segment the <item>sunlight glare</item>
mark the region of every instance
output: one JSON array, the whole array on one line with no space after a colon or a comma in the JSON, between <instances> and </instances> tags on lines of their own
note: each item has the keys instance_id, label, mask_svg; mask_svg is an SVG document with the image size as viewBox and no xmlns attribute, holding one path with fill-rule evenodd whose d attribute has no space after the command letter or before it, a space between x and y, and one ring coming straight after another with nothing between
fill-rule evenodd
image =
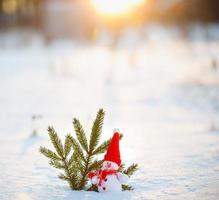
<instances>
[{"instance_id":1,"label":"sunlight glare","mask_svg":"<svg viewBox=\"0 0 219 200\"><path fill-rule=\"evenodd\" d=\"M96 9L99 12L106 15L115 15L122 14L129 11L135 7L143 2L143 0L92 0L92 3L93 5Z\"/></svg>"}]
</instances>

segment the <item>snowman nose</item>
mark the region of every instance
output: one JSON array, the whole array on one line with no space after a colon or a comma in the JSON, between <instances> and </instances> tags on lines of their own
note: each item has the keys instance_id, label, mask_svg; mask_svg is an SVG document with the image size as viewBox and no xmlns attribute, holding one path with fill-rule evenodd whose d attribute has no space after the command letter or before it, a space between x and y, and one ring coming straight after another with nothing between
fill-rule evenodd
<instances>
[{"instance_id":1,"label":"snowman nose","mask_svg":"<svg viewBox=\"0 0 219 200\"><path fill-rule=\"evenodd\" d=\"M111 167L111 163L108 163L107 166L107 168L110 168Z\"/></svg>"}]
</instances>

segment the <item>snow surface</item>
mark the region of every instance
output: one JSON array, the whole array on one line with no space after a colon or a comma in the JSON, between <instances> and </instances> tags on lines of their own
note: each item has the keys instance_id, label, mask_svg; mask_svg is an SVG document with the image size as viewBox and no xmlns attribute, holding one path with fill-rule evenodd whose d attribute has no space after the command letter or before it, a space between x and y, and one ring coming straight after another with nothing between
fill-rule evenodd
<instances>
[{"instance_id":1,"label":"snow surface","mask_svg":"<svg viewBox=\"0 0 219 200\"><path fill-rule=\"evenodd\" d=\"M107 34L103 34L96 43L91 44L84 42L61 40L56 41L49 45L45 44L40 36L32 33L17 31L5 34L0 34L0 171L0 200L26 200L114 199L148 199L161 200L182 199L215 200L219 199L219 64L219 51L218 26L206 28L199 27L189 33L188 38L184 38L176 28L153 26L145 29L141 33L127 30L116 47L109 48L106 44L110 43ZM66 183L57 178L59 171L51 168L48 164L48 160L38 153L39 145L51 146L46 130L48 125L54 126L63 139L67 132L73 132L71 121L73 117L80 118L88 134L97 110L104 107L106 114L102 140L110 137L114 128L119 128L124 134L124 138L121 143L121 151L122 159L127 165L136 162L140 164L140 170L132 177L130 184L136 188L132 192L105 193L71 191ZM37 135L31 134L36 129ZM206 30L210 32L206 37Z\"/></svg>"}]
</instances>

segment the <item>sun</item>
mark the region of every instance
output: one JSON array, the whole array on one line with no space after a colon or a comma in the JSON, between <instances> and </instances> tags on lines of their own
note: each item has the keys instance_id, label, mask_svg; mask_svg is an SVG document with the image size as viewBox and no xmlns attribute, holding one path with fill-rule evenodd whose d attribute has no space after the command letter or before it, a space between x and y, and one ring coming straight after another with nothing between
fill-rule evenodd
<instances>
[{"instance_id":1,"label":"sun","mask_svg":"<svg viewBox=\"0 0 219 200\"><path fill-rule=\"evenodd\" d=\"M92 5L93 5L98 12L105 15L118 15L123 14L130 11L136 6L142 3L143 3L144 0L91 0Z\"/></svg>"}]
</instances>

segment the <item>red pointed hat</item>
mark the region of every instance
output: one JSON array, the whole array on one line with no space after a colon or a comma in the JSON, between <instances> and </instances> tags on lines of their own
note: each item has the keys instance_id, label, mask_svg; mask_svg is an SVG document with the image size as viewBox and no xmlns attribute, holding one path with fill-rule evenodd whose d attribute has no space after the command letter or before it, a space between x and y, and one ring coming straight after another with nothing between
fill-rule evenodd
<instances>
[{"instance_id":1,"label":"red pointed hat","mask_svg":"<svg viewBox=\"0 0 219 200\"><path fill-rule=\"evenodd\" d=\"M119 142L120 136L118 131L116 131L118 130L114 131L114 134L112 138L106 153L104 157L105 162L106 161L109 161L114 162L118 164L119 167L121 163L120 155Z\"/></svg>"}]
</instances>

